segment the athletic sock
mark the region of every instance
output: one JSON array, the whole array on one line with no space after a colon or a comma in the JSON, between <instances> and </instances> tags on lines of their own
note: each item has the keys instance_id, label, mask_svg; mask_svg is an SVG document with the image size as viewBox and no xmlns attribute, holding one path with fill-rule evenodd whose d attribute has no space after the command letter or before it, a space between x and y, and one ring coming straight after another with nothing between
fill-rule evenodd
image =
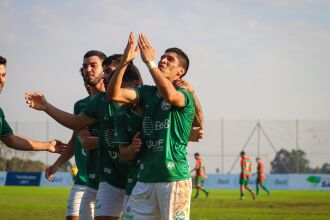
<instances>
[{"instance_id":1,"label":"athletic sock","mask_svg":"<svg viewBox=\"0 0 330 220\"><path fill-rule=\"evenodd\" d=\"M259 186L257 184L256 189L256 194L258 197L259 193Z\"/></svg>"},{"instance_id":2,"label":"athletic sock","mask_svg":"<svg viewBox=\"0 0 330 220\"><path fill-rule=\"evenodd\" d=\"M261 186L268 194L269 196L270 192L265 186Z\"/></svg>"},{"instance_id":3,"label":"athletic sock","mask_svg":"<svg viewBox=\"0 0 330 220\"><path fill-rule=\"evenodd\" d=\"M194 198L198 198L199 194L199 190L197 190L195 195Z\"/></svg>"}]
</instances>

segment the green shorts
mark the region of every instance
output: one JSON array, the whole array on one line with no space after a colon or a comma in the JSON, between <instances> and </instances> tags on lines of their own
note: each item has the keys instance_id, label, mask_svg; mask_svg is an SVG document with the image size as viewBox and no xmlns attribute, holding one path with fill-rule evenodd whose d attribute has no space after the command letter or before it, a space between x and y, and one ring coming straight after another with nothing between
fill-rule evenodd
<instances>
[{"instance_id":1,"label":"green shorts","mask_svg":"<svg viewBox=\"0 0 330 220\"><path fill-rule=\"evenodd\" d=\"M256 180L256 184L258 184L263 185L263 184L265 180L266 179L261 179L257 178Z\"/></svg>"},{"instance_id":2,"label":"green shorts","mask_svg":"<svg viewBox=\"0 0 330 220\"><path fill-rule=\"evenodd\" d=\"M247 186L249 183L249 178L248 176L245 180L243 177L241 177L239 182L241 186L242 185Z\"/></svg>"}]
</instances>

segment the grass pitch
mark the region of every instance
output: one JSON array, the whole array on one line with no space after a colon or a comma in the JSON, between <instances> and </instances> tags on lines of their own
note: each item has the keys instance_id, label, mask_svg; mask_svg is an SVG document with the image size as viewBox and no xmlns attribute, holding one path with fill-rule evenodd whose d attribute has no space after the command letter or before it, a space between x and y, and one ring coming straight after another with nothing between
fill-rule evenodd
<instances>
[{"instance_id":1,"label":"grass pitch","mask_svg":"<svg viewBox=\"0 0 330 220\"><path fill-rule=\"evenodd\" d=\"M330 191L272 191L271 196L267 196L263 191L256 200L252 200L251 196L246 193L244 201L239 200L239 190L211 190L209 198L205 198L204 194L200 193L199 199L192 199L190 220L238 220L242 219L247 220L271 219L278 220L292 219L296 220L313 219L317 220L330 219ZM20 219L29 220L39 220L52 219L56 220L65 219L66 202L69 194L70 188L46 187L14 187L6 186L0 188L0 220L16 220Z\"/></svg>"}]
</instances>

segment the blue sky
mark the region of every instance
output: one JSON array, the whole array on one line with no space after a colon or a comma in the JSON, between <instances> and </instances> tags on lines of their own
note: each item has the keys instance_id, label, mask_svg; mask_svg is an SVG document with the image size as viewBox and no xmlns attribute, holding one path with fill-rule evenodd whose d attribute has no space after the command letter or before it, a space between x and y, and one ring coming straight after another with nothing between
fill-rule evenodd
<instances>
[{"instance_id":1,"label":"blue sky","mask_svg":"<svg viewBox=\"0 0 330 220\"><path fill-rule=\"evenodd\" d=\"M265 118L269 119L312 118L330 119L330 107L328 103L330 91L329 81L330 29L330 1L292 1L288 0L274 1L161 1L7 1L0 2L1 30L1 55L8 58L8 83L0 98L3 108L7 110L8 117L22 120L37 117L34 113L27 111L22 100L24 92L37 90L45 93L48 99L66 110L71 111L74 101L85 95L78 72L84 53L91 49L99 49L109 55L122 52L130 31L146 34L156 49L158 58L167 47L178 46L187 52L191 60L191 67L186 78L194 85L204 107L206 118L217 118L221 116L233 118ZM144 65L138 57L137 63L148 85L153 83Z\"/></svg>"},{"instance_id":2,"label":"blue sky","mask_svg":"<svg viewBox=\"0 0 330 220\"><path fill-rule=\"evenodd\" d=\"M194 86L203 106L205 117L209 120L223 118L238 119L330 119L330 61L330 0L264 0L219 1L213 0L153 1L149 0L131 1L112 1L108 0L88 1L22 1L0 0L0 54L8 59L7 76L7 83L0 97L0 102L8 121L41 121L47 119L46 115L29 109L24 102L24 93L30 91L40 91L45 93L48 101L64 110L72 112L74 102L86 96L79 73L83 55L89 50L98 49L109 55L123 52L130 31L146 34L157 52L157 60L166 48L177 46L187 52L192 63L186 78ZM135 61L139 68L146 84L154 84L145 66L139 56Z\"/></svg>"}]
</instances>

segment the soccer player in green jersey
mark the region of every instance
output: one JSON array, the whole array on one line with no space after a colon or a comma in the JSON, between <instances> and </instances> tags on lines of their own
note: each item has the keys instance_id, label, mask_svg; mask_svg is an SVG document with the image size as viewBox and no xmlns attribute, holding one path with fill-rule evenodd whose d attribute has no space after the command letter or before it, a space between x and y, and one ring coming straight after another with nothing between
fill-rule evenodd
<instances>
[{"instance_id":1,"label":"soccer player in green jersey","mask_svg":"<svg viewBox=\"0 0 330 220\"><path fill-rule=\"evenodd\" d=\"M196 171L196 191L195 198L198 198L199 194L199 191L201 191L205 193L206 197L208 197L209 193L204 186L204 180L207 179L207 175L206 173L204 164L201 157L199 153L195 153L194 156L196 161L196 165L194 169L191 170L191 172Z\"/></svg>"},{"instance_id":2,"label":"soccer player in green jersey","mask_svg":"<svg viewBox=\"0 0 330 220\"><path fill-rule=\"evenodd\" d=\"M117 113L115 119L115 124L114 143L118 144L121 159L128 162L127 185L126 185L124 202L123 203L123 209L127 203L133 189L136 183L139 169L140 158L139 151L140 146L135 146L134 141L134 137L138 137L141 130L142 124L142 109L139 105L135 105L125 104L121 108ZM129 63L125 73L123 82L126 82L126 87L132 87L141 86L143 83L141 77L137 68L131 63Z\"/></svg>"},{"instance_id":3,"label":"soccer player in green jersey","mask_svg":"<svg viewBox=\"0 0 330 220\"><path fill-rule=\"evenodd\" d=\"M119 104L113 101L108 101L105 93L101 92L93 97L81 114L76 116L60 110L48 103L43 94L41 93L26 93L26 103L33 108L44 111L56 120L61 124L71 129L78 131L96 122L99 122L99 143L98 147L100 156L99 161L100 182L95 207L95 219L119 219L121 215L123 202L127 180L126 176L127 172L127 164L120 160L119 153L119 149L117 145L113 143L114 127L114 117L120 106ZM83 67L93 69L98 68L99 62L96 60ZM93 70L89 77L95 77ZM126 86L124 82L122 86Z\"/></svg>"},{"instance_id":4,"label":"soccer player in green jersey","mask_svg":"<svg viewBox=\"0 0 330 220\"><path fill-rule=\"evenodd\" d=\"M257 171L256 188L256 194L258 197L259 193L260 187L265 191L266 191L269 196L270 194L270 192L264 184L266 177L264 171L264 165L260 158L261 157L257 157L256 159L257 165Z\"/></svg>"},{"instance_id":5,"label":"soccer player in green jersey","mask_svg":"<svg viewBox=\"0 0 330 220\"><path fill-rule=\"evenodd\" d=\"M255 199L255 194L249 185L249 181L251 174L252 166L252 162L249 157L248 157L244 151L241 151L240 155L241 159L241 165L240 182L240 199L243 200L244 198L244 193L245 189L249 191L251 194L253 199Z\"/></svg>"},{"instance_id":6,"label":"soccer player in green jersey","mask_svg":"<svg viewBox=\"0 0 330 220\"><path fill-rule=\"evenodd\" d=\"M9 147L17 150L28 151L48 151L54 153L64 153L68 152L67 145L64 145L61 141L57 140L53 140L46 142L36 141L25 137L14 135L11 128L6 120L5 115L1 107L0 108L0 139L5 145ZM6 69L7 61L4 57L0 56L0 94L4 87L6 80Z\"/></svg>"},{"instance_id":7,"label":"soccer player in green jersey","mask_svg":"<svg viewBox=\"0 0 330 220\"><path fill-rule=\"evenodd\" d=\"M70 194L67 206L66 217L67 220L74 220L79 218L81 220L90 219L94 219L94 209L99 182L98 165L99 152L98 151L98 124L96 123L83 129L78 132L73 132L73 136L70 142L74 141L74 154L76 163L78 167L78 174L75 179L75 183L72 188ZM81 68L80 71L83 78L85 87L89 95L86 97L76 102L74 106L74 114L78 116L87 105L93 96L94 96L105 89L104 81L108 80L108 74L103 74L102 66L97 64L102 64L106 58L106 55L99 51L93 50L87 52L84 56L83 62L85 67L91 64L99 67L92 71L92 68ZM46 174L50 180L52 174L54 174L59 166L70 158L65 159L63 154L55 163L54 165L47 169Z\"/></svg>"},{"instance_id":8,"label":"soccer player in green jersey","mask_svg":"<svg viewBox=\"0 0 330 220\"><path fill-rule=\"evenodd\" d=\"M138 181L134 188L123 214L123 219L189 219L191 190L191 180L186 148L195 114L195 110L193 94L183 88L175 89L174 82L181 79L187 72L189 65L189 60L186 54L181 50L177 48L171 48L165 51L157 66L153 60L155 59L155 51L150 44L144 35L139 35L138 46L143 61L147 66L156 86L143 86L132 89L121 88L123 73L119 69L126 68L128 64L135 56L137 49L134 45L134 34L131 32L122 60L107 89L107 95L114 100L126 103L139 104L143 109L143 123L141 133L142 142L141 153L141 160Z\"/></svg>"},{"instance_id":9,"label":"soccer player in green jersey","mask_svg":"<svg viewBox=\"0 0 330 220\"><path fill-rule=\"evenodd\" d=\"M78 171L74 179L74 184L71 189L69 198L67 204L66 216L66 220L78 220L79 210L85 205L81 201L84 193L86 189L87 181L87 161L86 152L83 148L81 143L79 134L73 132L71 139L69 143L72 150L70 154L63 154L58 158L54 164L46 169L46 177L50 182L54 178L52 177L57 171L60 166L61 166L73 156L75 156L75 162L77 170ZM74 106L74 113L79 115L78 109L81 104L81 100L76 102ZM88 85L84 82L85 87L87 92L89 93L90 89ZM87 203L85 209L89 206Z\"/></svg>"}]
</instances>

